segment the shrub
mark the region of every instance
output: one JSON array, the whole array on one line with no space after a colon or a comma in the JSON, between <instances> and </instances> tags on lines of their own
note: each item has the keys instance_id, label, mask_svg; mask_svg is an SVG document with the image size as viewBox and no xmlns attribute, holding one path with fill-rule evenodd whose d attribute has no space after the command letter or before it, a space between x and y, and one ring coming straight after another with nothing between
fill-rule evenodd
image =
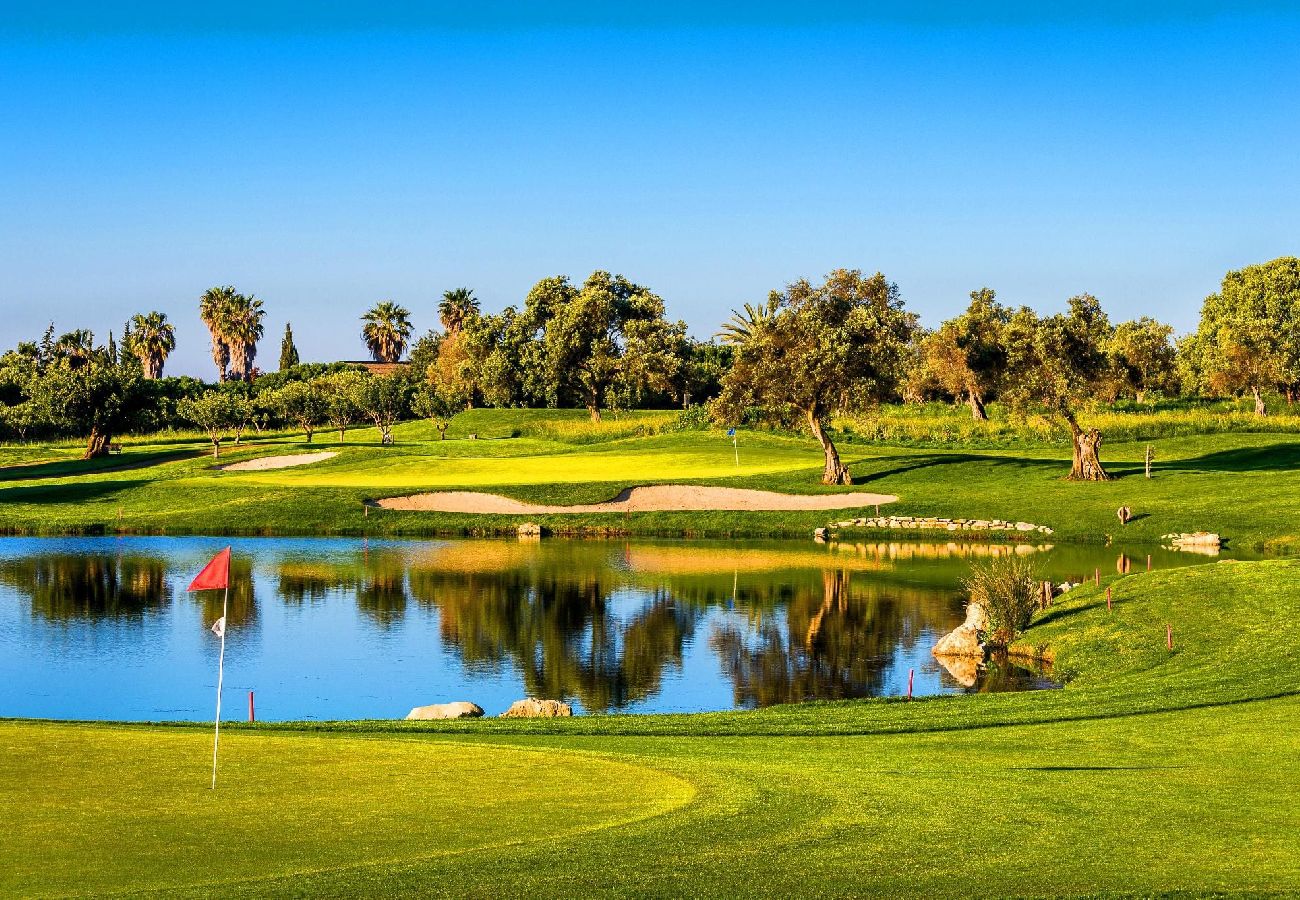
<instances>
[{"instance_id":1,"label":"shrub","mask_svg":"<svg viewBox=\"0 0 1300 900\"><path fill-rule=\"evenodd\" d=\"M983 606L987 616L986 643L995 648L1004 648L1011 644L1019 633L1027 628L1038 605L1041 584L1036 567L1028 558L1013 554L1009 554L973 564L969 575L963 582L972 602Z\"/></svg>"}]
</instances>

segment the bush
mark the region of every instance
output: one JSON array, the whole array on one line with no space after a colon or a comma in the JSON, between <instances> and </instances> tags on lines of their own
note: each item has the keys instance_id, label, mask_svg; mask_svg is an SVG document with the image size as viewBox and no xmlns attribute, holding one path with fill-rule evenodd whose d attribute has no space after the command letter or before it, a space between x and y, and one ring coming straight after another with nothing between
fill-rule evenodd
<instances>
[{"instance_id":1,"label":"bush","mask_svg":"<svg viewBox=\"0 0 1300 900\"><path fill-rule=\"evenodd\" d=\"M1028 558L1013 554L1009 554L973 564L969 575L962 583L969 593L971 602L983 606L987 616L986 643L995 648L1004 648L1010 645L1018 634L1028 627L1034 612L1038 608L1041 583L1036 566Z\"/></svg>"}]
</instances>

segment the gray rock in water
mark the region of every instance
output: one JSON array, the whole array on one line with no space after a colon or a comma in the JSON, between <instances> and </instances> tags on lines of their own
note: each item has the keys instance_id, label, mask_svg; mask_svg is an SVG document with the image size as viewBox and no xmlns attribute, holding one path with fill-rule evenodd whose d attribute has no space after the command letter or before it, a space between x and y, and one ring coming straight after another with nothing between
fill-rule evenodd
<instances>
[{"instance_id":1,"label":"gray rock in water","mask_svg":"<svg viewBox=\"0 0 1300 900\"><path fill-rule=\"evenodd\" d=\"M506 712L502 713L500 717L507 718L521 717L526 718L569 717L573 715L572 709L569 704L554 700L528 698L514 702Z\"/></svg>"},{"instance_id":2,"label":"gray rock in water","mask_svg":"<svg viewBox=\"0 0 1300 900\"><path fill-rule=\"evenodd\" d=\"M484 710L476 704L470 702L461 701L449 703L429 705L413 708L405 718L409 720L427 720L469 718L480 717L484 715Z\"/></svg>"}]
</instances>

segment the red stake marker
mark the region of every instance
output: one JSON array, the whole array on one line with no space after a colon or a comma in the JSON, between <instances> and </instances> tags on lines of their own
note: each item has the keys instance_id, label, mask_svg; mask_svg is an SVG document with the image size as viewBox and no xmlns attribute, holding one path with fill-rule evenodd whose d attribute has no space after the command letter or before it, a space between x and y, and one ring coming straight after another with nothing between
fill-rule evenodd
<instances>
[{"instance_id":1,"label":"red stake marker","mask_svg":"<svg viewBox=\"0 0 1300 900\"><path fill-rule=\"evenodd\" d=\"M1172 627L1170 624L1167 624L1167 648L1172 651L1173 650Z\"/></svg>"},{"instance_id":2,"label":"red stake marker","mask_svg":"<svg viewBox=\"0 0 1300 900\"><path fill-rule=\"evenodd\" d=\"M912 699L913 691L914 669L909 669L908 692L907 696L909 700Z\"/></svg>"},{"instance_id":3,"label":"red stake marker","mask_svg":"<svg viewBox=\"0 0 1300 900\"><path fill-rule=\"evenodd\" d=\"M1112 596L1111 587L1107 586L1106 597L1107 607L1108 611L1112 609Z\"/></svg>"},{"instance_id":4,"label":"red stake marker","mask_svg":"<svg viewBox=\"0 0 1300 900\"><path fill-rule=\"evenodd\" d=\"M250 690L248 696L248 722L255 722L254 692Z\"/></svg>"}]
</instances>

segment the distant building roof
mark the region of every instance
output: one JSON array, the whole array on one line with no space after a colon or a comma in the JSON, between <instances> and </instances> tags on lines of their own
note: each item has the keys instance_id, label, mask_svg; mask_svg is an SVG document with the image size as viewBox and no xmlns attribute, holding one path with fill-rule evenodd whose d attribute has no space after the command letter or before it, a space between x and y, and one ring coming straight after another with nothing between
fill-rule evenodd
<instances>
[{"instance_id":1,"label":"distant building roof","mask_svg":"<svg viewBox=\"0 0 1300 900\"><path fill-rule=\"evenodd\" d=\"M345 364L358 366L364 368L372 374L379 375L387 375L403 370L410 365L408 361L401 361L393 363L379 362L367 360L344 360Z\"/></svg>"}]
</instances>

